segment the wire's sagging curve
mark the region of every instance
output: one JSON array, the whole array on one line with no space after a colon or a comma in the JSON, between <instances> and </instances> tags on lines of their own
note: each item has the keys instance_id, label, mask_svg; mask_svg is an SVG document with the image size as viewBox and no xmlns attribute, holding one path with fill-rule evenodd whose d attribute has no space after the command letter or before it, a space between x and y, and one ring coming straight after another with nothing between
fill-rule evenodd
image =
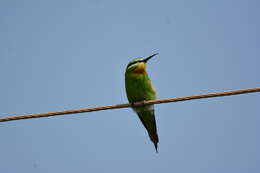
<instances>
[{"instance_id":1,"label":"wire's sagging curve","mask_svg":"<svg viewBox=\"0 0 260 173\"><path fill-rule=\"evenodd\" d=\"M234 95L250 93L255 92L260 92L260 88L251 88L247 89L237 90L222 92L204 94L189 96L172 98L162 99L153 100L138 102L131 104L121 104L104 106L88 108L69 110L58 111L52 112L43 113L31 114L19 115L13 116L9 116L0 118L0 122L25 119L37 118L54 116L68 114L72 114L88 112L98 111L110 109L117 109L131 107L146 105L153 104L157 104L173 102L177 102L190 100L206 98L215 97L227 96Z\"/></svg>"}]
</instances>

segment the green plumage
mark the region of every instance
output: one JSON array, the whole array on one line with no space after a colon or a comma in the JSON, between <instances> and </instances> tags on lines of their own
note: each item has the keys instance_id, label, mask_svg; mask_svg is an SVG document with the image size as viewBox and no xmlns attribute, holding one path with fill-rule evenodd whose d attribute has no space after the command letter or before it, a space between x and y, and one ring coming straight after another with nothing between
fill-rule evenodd
<instances>
[{"instance_id":1,"label":"green plumage","mask_svg":"<svg viewBox=\"0 0 260 173\"><path fill-rule=\"evenodd\" d=\"M145 63L151 58L157 54L155 54L145 59L141 58L137 58L131 61L128 65L126 69L125 76L125 84L127 97L130 103L147 100L151 100L156 99L156 93L152 85L148 75L145 69ZM147 106L142 106L133 108L146 129L152 142L154 143L156 151L157 151L157 145L159 141L158 138L154 110L154 106L152 105L145 105Z\"/></svg>"}]
</instances>

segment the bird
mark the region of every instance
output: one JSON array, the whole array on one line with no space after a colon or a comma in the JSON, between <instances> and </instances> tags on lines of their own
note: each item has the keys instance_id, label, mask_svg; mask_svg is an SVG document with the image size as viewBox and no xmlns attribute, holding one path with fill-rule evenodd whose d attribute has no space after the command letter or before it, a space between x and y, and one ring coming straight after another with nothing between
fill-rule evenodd
<instances>
[{"instance_id":1,"label":"bird","mask_svg":"<svg viewBox=\"0 0 260 173\"><path fill-rule=\"evenodd\" d=\"M140 58L135 58L129 62L126 68L125 73L125 85L126 93L129 103L132 103L142 101L152 100L156 99L156 92L153 86L146 70L146 65L149 60L155 56L159 54L157 53L146 58L138 57ZM132 107L133 109L137 114L140 120L145 128L146 129L151 141L153 142L156 152L157 154L158 152L158 146L159 140L157 132L156 122L154 109L154 105L142 105L144 106Z\"/></svg>"}]
</instances>

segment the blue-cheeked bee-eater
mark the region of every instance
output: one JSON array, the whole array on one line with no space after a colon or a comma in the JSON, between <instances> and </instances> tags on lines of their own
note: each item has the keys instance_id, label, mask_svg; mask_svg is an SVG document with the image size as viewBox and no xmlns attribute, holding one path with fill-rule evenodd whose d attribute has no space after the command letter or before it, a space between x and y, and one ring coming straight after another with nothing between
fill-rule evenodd
<instances>
[{"instance_id":1,"label":"blue-cheeked bee-eater","mask_svg":"<svg viewBox=\"0 0 260 173\"><path fill-rule=\"evenodd\" d=\"M157 55L157 53L145 58L136 58L129 62L126 69L125 74L125 85L127 97L130 103L138 102L141 101L152 100L156 99L156 92L152 85L152 84L148 75L146 71L146 64L150 59L156 55ZM150 139L154 144L157 153L158 143L159 141L158 137L155 117L154 110L154 105L145 105L143 106L133 107L134 111L137 113L139 118L146 129L150 138Z\"/></svg>"}]
</instances>

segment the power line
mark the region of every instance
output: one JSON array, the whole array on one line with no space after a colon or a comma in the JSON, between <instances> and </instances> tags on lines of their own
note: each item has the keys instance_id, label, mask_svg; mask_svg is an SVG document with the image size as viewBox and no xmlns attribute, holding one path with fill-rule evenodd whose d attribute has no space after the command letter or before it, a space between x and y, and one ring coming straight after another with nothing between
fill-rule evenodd
<instances>
[{"instance_id":1,"label":"power line","mask_svg":"<svg viewBox=\"0 0 260 173\"><path fill-rule=\"evenodd\" d=\"M120 104L104 106L88 108L77 109L71 110L67 110L51 112L44 113L30 114L21 115L9 116L0 118L0 122L10 121L17 120L26 119L37 118L54 116L68 114L72 114L88 112L98 111L110 109L117 109L130 107L146 105L153 104L157 104L173 102L187 101L190 100L207 98L216 97L226 96L242 94L257 92L260 92L260 88L248 88L250 89L235 90L231 91L221 92L212 93L204 94L189 96L172 98L162 99L153 100L137 102L132 104Z\"/></svg>"}]
</instances>

